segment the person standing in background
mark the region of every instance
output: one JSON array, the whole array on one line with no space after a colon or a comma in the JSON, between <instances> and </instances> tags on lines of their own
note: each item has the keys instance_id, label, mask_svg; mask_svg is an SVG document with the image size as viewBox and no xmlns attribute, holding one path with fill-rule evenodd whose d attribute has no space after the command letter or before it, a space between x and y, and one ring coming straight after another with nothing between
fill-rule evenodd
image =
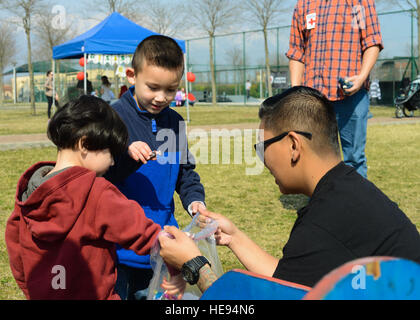
<instances>
[{"instance_id":1,"label":"person standing in background","mask_svg":"<svg viewBox=\"0 0 420 320\"><path fill-rule=\"evenodd\" d=\"M369 109L369 96L368 91L369 75L383 47L379 24L374 0L332 0L328 1L316 0L298 0L294 11L290 36L289 51L285 54L289 59L289 65L292 86L304 85L315 88L324 94L333 103L338 123L341 144L345 163L355 168L363 177L367 177L367 164L365 152L367 125ZM345 86L340 85L340 78L345 79Z\"/></svg>"},{"instance_id":2,"label":"person standing in background","mask_svg":"<svg viewBox=\"0 0 420 320\"><path fill-rule=\"evenodd\" d=\"M45 94L47 99L48 105L47 113L48 115L48 119L51 119L51 109L53 102L53 72L50 70L49 70L46 75L47 77L45 85ZM58 99L58 95L56 92L55 99L55 105L57 109L59 108Z\"/></svg>"}]
</instances>

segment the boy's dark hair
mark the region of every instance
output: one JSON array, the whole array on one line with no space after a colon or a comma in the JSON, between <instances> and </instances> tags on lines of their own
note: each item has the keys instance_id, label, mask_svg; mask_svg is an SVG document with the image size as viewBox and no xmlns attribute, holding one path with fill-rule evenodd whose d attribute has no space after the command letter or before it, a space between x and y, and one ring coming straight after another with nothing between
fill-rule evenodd
<instances>
[{"instance_id":1,"label":"boy's dark hair","mask_svg":"<svg viewBox=\"0 0 420 320\"><path fill-rule=\"evenodd\" d=\"M91 151L96 151L109 149L114 159L127 150L128 142L128 132L126 126L113 108L100 98L84 95L77 99L71 101L57 111L49 122L47 133L50 140L57 146L58 150L69 149L75 149L80 139L82 139L82 146Z\"/></svg>"},{"instance_id":2,"label":"boy's dark hair","mask_svg":"<svg viewBox=\"0 0 420 320\"><path fill-rule=\"evenodd\" d=\"M175 40L166 36L158 35L153 35L143 40L137 47L132 60L132 66L136 74L142 70L143 63L145 62L151 65L171 70L179 71L182 76L184 69L184 58L182 50Z\"/></svg>"},{"instance_id":3,"label":"boy's dark hair","mask_svg":"<svg viewBox=\"0 0 420 320\"><path fill-rule=\"evenodd\" d=\"M49 74L53 71L49 70L48 70L46 74L47 78L49 75Z\"/></svg>"},{"instance_id":4,"label":"boy's dark hair","mask_svg":"<svg viewBox=\"0 0 420 320\"><path fill-rule=\"evenodd\" d=\"M266 99L262 104L259 111L259 116L264 125L264 128L273 132L273 134L280 134L287 131L302 131L311 133L312 137L310 144L315 152L320 155L333 152L336 155L340 155L340 151L338 139L338 129L335 112L333 106L326 97L316 90L308 87L301 86L297 86L289 89L282 93Z\"/></svg>"}]
</instances>

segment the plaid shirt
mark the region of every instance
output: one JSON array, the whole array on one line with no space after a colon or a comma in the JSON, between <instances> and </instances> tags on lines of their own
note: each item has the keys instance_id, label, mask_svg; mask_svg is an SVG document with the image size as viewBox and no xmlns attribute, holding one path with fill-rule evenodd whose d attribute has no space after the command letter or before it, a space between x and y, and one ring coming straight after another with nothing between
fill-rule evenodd
<instances>
[{"instance_id":1,"label":"plaid shirt","mask_svg":"<svg viewBox=\"0 0 420 320\"><path fill-rule=\"evenodd\" d=\"M294 12L290 36L289 50L286 54L287 58L299 61L305 64L304 77L303 81L304 85L318 89L332 101L340 100L344 98L338 83L339 77L344 78L356 75L361 72L363 52L368 48L376 45L383 49L382 39L378 20L376 12L374 0L298 0ZM368 89L368 79L364 85Z\"/></svg>"}]
</instances>

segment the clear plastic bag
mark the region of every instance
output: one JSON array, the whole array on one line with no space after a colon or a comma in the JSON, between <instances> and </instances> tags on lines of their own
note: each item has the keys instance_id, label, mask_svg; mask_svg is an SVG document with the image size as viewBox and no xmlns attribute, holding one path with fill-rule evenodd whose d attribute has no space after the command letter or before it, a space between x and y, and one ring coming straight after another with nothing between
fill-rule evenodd
<instances>
[{"instance_id":1,"label":"clear plastic bag","mask_svg":"<svg viewBox=\"0 0 420 320\"><path fill-rule=\"evenodd\" d=\"M195 241L203 256L207 258L211 264L211 267L214 273L219 277L223 274L223 268L218 256L214 234L217 230L218 225L215 220L210 219L204 224L198 222L199 214L196 214L189 225L183 229L184 232L188 232L191 238ZM160 247L158 240L151 250L150 256L150 260L154 275L149 285L147 300L169 300L174 298L167 295L161 287L164 278L170 279L170 273L167 266L160 255ZM196 285L190 286L188 282L182 300L196 300L200 298L202 294L198 287ZM170 268L172 273L174 271Z\"/></svg>"}]
</instances>

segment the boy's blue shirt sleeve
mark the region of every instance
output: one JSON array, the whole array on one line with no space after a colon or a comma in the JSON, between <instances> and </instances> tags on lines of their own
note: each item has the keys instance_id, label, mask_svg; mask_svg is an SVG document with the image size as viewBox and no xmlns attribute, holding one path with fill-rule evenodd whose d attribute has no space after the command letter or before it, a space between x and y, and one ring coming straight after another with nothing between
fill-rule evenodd
<instances>
[{"instance_id":1,"label":"boy's blue shirt sleeve","mask_svg":"<svg viewBox=\"0 0 420 320\"><path fill-rule=\"evenodd\" d=\"M104 176L107 180L114 184L120 183L137 170L139 169L143 162L138 162L133 159L128 155L128 150L125 153L118 157L118 159L114 159L115 165L110 167Z\"/></svg>"},{"instance_id":2,"label":"boy's blue shirt sleeve","mask_svg":"<svg viewBox=\"0 0 420 320\"><path fill-rule=\"evenodd\" d=\"M187 149L188 157L187 163L181 165L177 182L176 186L176 190L180 197L182 203L185 210L188 211L188 207L192 202L196 201L200 201L205 203L205 191L203 185L201 184L200 177L195 169L194 159Z\"/></svg>"}]
</instances>

